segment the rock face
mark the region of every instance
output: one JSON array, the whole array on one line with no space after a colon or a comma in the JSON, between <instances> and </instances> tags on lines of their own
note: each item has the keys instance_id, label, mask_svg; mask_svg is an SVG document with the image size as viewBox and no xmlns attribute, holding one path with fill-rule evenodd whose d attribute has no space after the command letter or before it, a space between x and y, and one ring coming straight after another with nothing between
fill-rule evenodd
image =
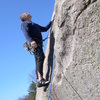
<instances>
[{"instance_id":1,"label":"rock face","mask_svg":"<svg viewBox=\"0 0 100 100\"><path fill-rule=\"evenodd\" d=\"M47 75L48 70L52 67L53 59L53 50L55 55L54 60L54 68L55 66L54 73L53 82L50 100L100 100L100 0L55 0L55 6L54 10L55 18L50 35L51 38L49 38L47 46L46 54L46 58L44 64L44 75L45 77L49 76L49 74ZM48 87L44 93L44 88L39 88L38 90L37 88L37 93L36 100L47 100L48 91Z\"/></svg>"}]
</instances>

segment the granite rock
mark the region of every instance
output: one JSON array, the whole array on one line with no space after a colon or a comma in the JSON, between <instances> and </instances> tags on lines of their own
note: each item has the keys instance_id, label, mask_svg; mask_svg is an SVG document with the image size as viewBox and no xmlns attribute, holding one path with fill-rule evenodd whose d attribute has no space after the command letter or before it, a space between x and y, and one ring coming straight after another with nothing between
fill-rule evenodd
<instances>
[{"instance_id":1,"label":"granite rock","mask_svg":"<svg viewBox=\"0 0 100 100\"><path fill-rule=\"evenodd\" d=\"M44 64L44 77L47 78L48 68L51 73L50 69L54 64L54 75L53 80L52 89L50 97L50 100L100 100L100 0L55 0L55 4L54 11L55 19L50 33L50 37L48 41L46 52L46 56ZM48 89L41 88L37 89L37 93L36 100L47 100L47 98L49 87L46 88ZM49 72L48 76L49 78L50 74ZM54 53L54 58L53 55L53 51Z\"/></svg>"}]
</instances>

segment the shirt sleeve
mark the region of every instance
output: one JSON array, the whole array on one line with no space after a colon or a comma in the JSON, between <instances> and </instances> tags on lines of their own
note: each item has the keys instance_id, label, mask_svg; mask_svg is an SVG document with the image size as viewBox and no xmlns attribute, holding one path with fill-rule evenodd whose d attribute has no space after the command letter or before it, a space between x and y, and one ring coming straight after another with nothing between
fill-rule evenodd
<instances>
[{"instance_id":1,"label":"shirt sleeve","mask_svg":"<svg viewBox=\"0 0 100 100\"><path fill-rule=\"evenodd\" d=\"M37 24L38 27L40 28L41 32L46 32L51 26L52 22L50 21L48 25L44 27Z\"/></svg>"}]
</instances>

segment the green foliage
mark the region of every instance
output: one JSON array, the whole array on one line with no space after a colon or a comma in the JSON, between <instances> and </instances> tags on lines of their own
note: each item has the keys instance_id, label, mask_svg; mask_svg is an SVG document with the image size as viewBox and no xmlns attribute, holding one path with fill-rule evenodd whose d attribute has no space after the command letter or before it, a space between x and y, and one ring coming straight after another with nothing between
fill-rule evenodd
<instances>
[{"instance_id":1,"label":"green foliage","mask_svg":"<svg viewBox=\"0 0 100 100\"><path fill-rule=\"evenodd\" d=\"M36 92L36 85L32 80L32 82L29 88L29 98L27 99L31 100L35 100Z\"/></svg>"},{"instance_id":2,"label":"green foliage","mask_svg":"<svg viewBox=\"0 0 100 100\"><path fill-rule=\"evenodd\" d=\"M28 89L29 92L30 93L22 98L17 99L19 100L35 100L36 94L36 85L32 80L32 82L29 87L29 91Z\"/></svg>"}]
</instances>

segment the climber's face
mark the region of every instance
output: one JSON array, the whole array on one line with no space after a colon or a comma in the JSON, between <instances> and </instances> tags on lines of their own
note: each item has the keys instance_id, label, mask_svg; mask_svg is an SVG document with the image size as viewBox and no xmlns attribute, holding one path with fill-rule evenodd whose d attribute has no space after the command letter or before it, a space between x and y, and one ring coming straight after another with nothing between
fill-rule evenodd
<instances>
[{"instance_id":1,"label":"climber's face","mask_svg":"<svg viewBox=\"0 0 100 100\"><path fill-rule=\"evenodd\" d=\"M32 18L32 17L29 13L25 13L25 19L27 20L31 20Z\"/></svg>"},{"instance_id":2,"label":"climber's face","mask_svg":"<svg viewBox=\"0 0 100 100\"><path fill-rule=\"evenodd\" d=\"M22 13L21 18L22 16L22 19L31 21L32 20L32 16L28 13Z\"/></svg>"},{"instance_id":3,"label":"climber's face","mask_svg":"<svg viewBox=\"0 0 100 100\"><path fill-rule=\"evenodd\" d=\"M30 14L26 13L27 19L30 20L32 19L32 16Z\"/></svg>"}]
</instances>

